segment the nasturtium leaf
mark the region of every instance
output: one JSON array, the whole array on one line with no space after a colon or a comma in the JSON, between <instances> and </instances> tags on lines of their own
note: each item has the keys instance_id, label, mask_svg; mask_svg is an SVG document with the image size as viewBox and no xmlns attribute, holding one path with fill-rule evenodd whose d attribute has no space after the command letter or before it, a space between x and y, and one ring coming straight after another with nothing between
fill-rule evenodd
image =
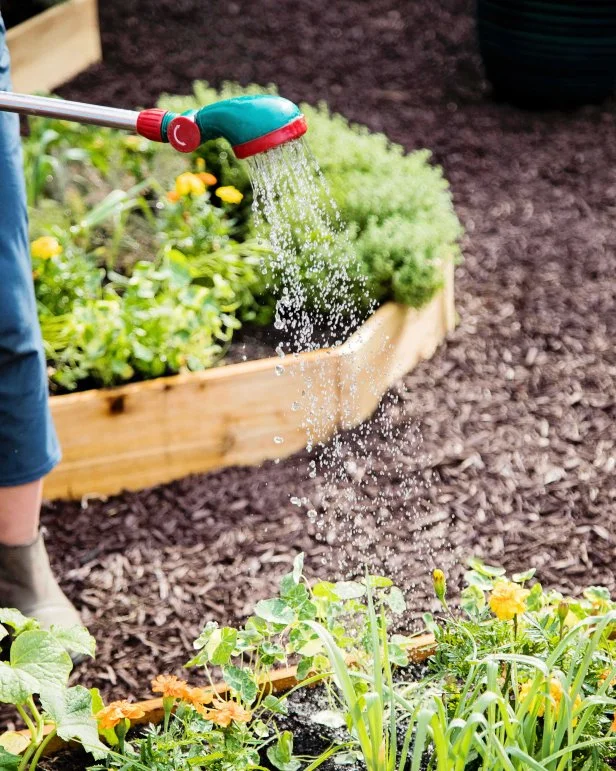
<instances>
[{"instance_id":1,"label":"nasturtium leaf","mask_svg":"<svg viewBox=\"0 0 616 771\"><path fill-rule=\"evenodd\" d=\"M254 629L246 628L244 629L238 630L236 642L236 647L234 651L234 655L238 655L242 653L254 651L259 643L263 638L261 634Z\"/></svg>"},{"instance_id":2,"label":"nasturtium leaf","mask_svg":"<svg viewBox=\"0 0 616 771\"><path fill-rule=\"evenodd\" d=\"M336 585L333 583L325 581L320 581L312 587L313 596L317 598L326 600L330 602L338 602L340 599L336 592Z\"/></svg>"},{"instance_id":3,"label":"nasturtium leaf","mask_svg":"<svg viewBox=\"0 0 616 771\"><path fill-rule=\"evenodd\" d=\"M13 755L20 755L30 744L30 740L23 734L13 731L8 731L0 735L0 747ZM0 758L0 769L3 768L1 756Z\"/></svg>"},{"instance_id":4,"label":"nasturtium leaf","mask_svg":"<svg viewBox=\"0 0 616 771\"><path fill-rule=\"evenodd\" d=\"M230 627L225 627L214 631L205 648L210 664L217 666L224 666L229 662L236 646L237 636L237 630Z\"/></svg>"},{"instance_id":5,"label":"nasturtium leaf","mask_svg":"<svg viewBox=\"0 0 616 771\"><path fill-rule=\"evenodd\" d=\"M286 598L297 586L292 573L290 573L283 576L280 581L279 588L279 592L282 599L286 599Z\"/></svg>"},{"instance_id":6,"label":"nasturtium leaf","mask_svg":"<svg viewBox=\"0 0 616 771\"><path fill-rule=\"evenodd\" d=\"M18 610L14 608L0 608L0 623L12 629L16 635L17 635L26 630L38 629L39 625L37 621L31 618L26 617Z\"/></svg>"},{"instance_id":7,"label":"nasturtium leaf","mask_svg":"<svg viewBox=\"0 0 616 771\"><path fill-rule=\"evenodd\" d=\"M18 769L22 759L21 756L12 753L0 746L0 771L12 771Z\"/></svg>"},{"instance_id":8,"label":"nasturtium leaf","mask_svg":"<svg viewBox=\"0 0 616 771\"><path fill-rule=\"evenodd\" d=\"M285 731L280 734L276 743L267 749L267 757L274 767L280 771L297 771L301 766L301 762L293 757L293 737L291 731Z\"/></svg>"},{"instance_id":9,"label":"nasturtium leaf","mask_svg":"<svg viewBox=\"0 0 616 771\"><path fill-rule=\"evenodd\" d=\"M397 614L403 613L406 609L406 602L403 593L398 587L392 586L389 592L385 597L385 601L393 612Z\"/></svg>"},{"instance_id":10,"label":"nasturtium leaf","mask_svg":"<svg viewBox=\"0 0 616 771\"><path fill-rule=\"evenodd\" d=\"M88 752L98 759L108 756L108 749L99 741L97 721L92 712L92 695L88 689L79 685L74 687L62 689L50 689L41 694L41 704L46 714L54 721L57 733L65 741L78 740Z\"/></svg>"},{"instance_id":11,"label":"nasturtium leaf","mask_svg":"<svg viewBox=\"0 0 616 771\"><path fill-rule=\"evenodd\" d=\"M512 575L512 581L518 583L523 583L533 578L536 572L536 568L532 568L522 572L516 573Z\"/></svg>"},{"instance_id":12,"label":"nasturtium leaf","mask_svg":"<svg viewBox=\"0 0 616 771\"><path fill-rule=\"evenodd\" d=\"M311 657L319 653L323 650L323 644L320 638L316 637L303 644L301 648L297 652L302 656L307 657Z\"/></svg>"},{"instance_id":13,"label":"nasturtium leaf","mask_svg":"<svg viewBox=\"0 0 616 771\"><path fill-rule=\"evenodd\" d=\"M268 641L264 641L259 647L258 649L262 664L270 666L276 662L284 662L286 658L284 648L278 644Z\"/></svg>"},{"instance_id":14,"label":"nasturtium leaf","mask_svg":"<svg viewBox=\"0 0 616 771\"><path fill-rule=\"evenodd\" d=\"M17 671L23 672L35 679L38 685L36 690L42 695L51 690L65 688L73 665L70 657L62 645L48 631L36 630L23 632L13 642L10 653L10 663L12 668Z\"/></svg>"},{"instance_id":15,"label":"nasturtium leaf","mask_svg":"<svg viewBox=\"0 0 616 771\"><path fill-rule=\"evenodd\" d=\"M268 694L262 701L262 705L271 712L275 714L286 715L288 711L286 703L272 694Z\"/></svg>"},{"instance_id":16,"label":"nasturtium leaf","mask_svg":"<svg viewBox=\"0 0 616 771\"><path fill-rule=\"evenodd\" d=\"M314 657L304 657L299 663L297 667L297 680L301 682L302 680L306 679L310 675L314 668Z\"/></svg>"},{"instance_id":17,"label":"nasturtium leaf","mask_svg":"<svg viewBox=\"0 0 616 771\"><path fill-rule=\"evenodd\" d=\"M342 582L337 582L334 586L334 591L337 597L341 600L346 600L357 599L364 596L366 592L366 587L358 582L352 581L344 581Z\"/></svg>"},{"instance_id":18,"label":"nasturtium leaf","mask_svg":"<svg viewBox=\"0 0 616 771\"><path fill-rule=\"evenodd\" d=\"M346 726L346 720L344 715L340 712L329 709L325 709L313 713L310 718L311 722L329 727L333 729L341 728Z\"/></svg>"},{"instance_id":19,"label":"nasturtium leaf","mask_svg":"<svg viewBox=\"0 0 616 771\"><path fill-rule=\"evenodd\" d=\"M338 753L333 757L333 761L335 765L340 766L359 766L362 762L362 758L361 753L352 751L342 753Z\"/></svg>"},{"instance_id":20,"label":"nasturtium leaf","mask_svg":"<svg viewBox=\"0 0 616 771\"><path fill-rule=\"evenodd\" d=\"M255 607L255 611L256 615L268 622L282 626L286 626L295 620L295 611L282 600L276 599L263 600L258 602Z\"/></svg>"},{"instance_id":21,"label":"nasturtium leaf","mask_svg":"<svg viewBox=\"0 0 616 771\"><path fill-rule=\"evenodd\" d=\"M390 579L383 576L373 575L369 575L367 579L368 585L373 588L387 588L393 585L393 581Z\"/></svg>"},{"instance_id":22,"label":"nasturtium leaf","mask_svg":"<svg viewBox=\"0 0 616 771\"><path fill-rule=\"evenodd\" d=\"M224 680L230 688L238 694L244 703L251 705L258 693L258 688L253 673L247 669L242 669L236 666L225 666L222 670Z\"/></svg>"},{"instance_id":23,"label":"nasturtium leaf","mask_svg":"<svg viewBox=\"0 0 616 771\"><path fill-rule=\"evenodd\" d=\"M253 630L262 636L267 635L269 632L268 624L265 620L256 616L252 616L247 619L245 625L245 629L249 630Z\"/></svg>"},{"instance_id":24,"label":"nasturtium leaf","mask_svg":"<svg viewBox=\"0 0 616 771\"><path fill-rule=\"evenodd\" d=\"M388 644L388 651L390 662L395 665L403 667L409 665L409 658L407 652L399 645L392 643Z\"/></svg>"},{"instance_id":25,"label":"nasturtium leaf","mask_svg":"<svg viewBox=\"0 0 616 771\"><path fill-rule=\"evenodd\" d=\"M494 586L494 582L489 578L474 570L466 572L464 576L465 582L470 586L474 586L484 591L491 591Z\"/></svg>"},{"instance_id":26,"label":"nasturtium leaf","mask_svg":"<svg viewBox=\"0 0 616 771\"><path fill-rule=\"evenodd\" d=\"M504 576L506 572L505 568L486 565L478 558L474 557L469 559L467 563L471 569L487 577L492 578Z\"/></svg>"},{"instance_id":27,"label":"nasturtium leaf","mask_svg":"<svg viewBox=\"0 0 616 771\"><path fill-rule=\"evenodd\" d=\"M193 642L193 647L198 650L204 648L215 630L218 629L218 625L216 622L208 621L205 626L198 638Z\"/></svg>"},{"instance_id":28,"label":"nasturtium leaf","mask_svg":"<svg viewBox=\"0 0 616 771\"><path fill-rule=\"evenodd\" d=\"M296 612L300 620L311 620L315 618L316 614L316 606L311 602L309 592L304 584L295 584L288 592L283 595L284 602Z\"/></svg>"},{"instance_id":29,"label":"nasturtium leaf","mask_svg":"<svg viewBox=\"0 0 616 771\"><path fill-rule=\"evenodd\" d=\"M265 722L261 720L253 720L251 723L251 730L257 737L262 738L266 738L269 736L270 730Z\"/></svg>"},{"instance_id":30,"label":"nasturtium leaf","mask_svg":"<svg viewBox=\"0 0 616 771\"><path fill-rule=\"evenodd\" d=\"M57 641L69 652L77 654L83 654L91 657L95 656L96 642L94 638L85 627L78 625L69 628L57 627L52 625L50 632L54 639Z\"/></svg>"},{"instance_id":31,"label":"nasturtium leaf","mask_svg":"<svg viewBox=\"0 0 616 771\"><path fill-rule=\"evenodd\" d=\"M21 705L32 695L38 691L39 685L37 680L32 676L26 672L12 668L7 662L0 661L0 702L17 705Z\"/></svg>"}]
</instances>

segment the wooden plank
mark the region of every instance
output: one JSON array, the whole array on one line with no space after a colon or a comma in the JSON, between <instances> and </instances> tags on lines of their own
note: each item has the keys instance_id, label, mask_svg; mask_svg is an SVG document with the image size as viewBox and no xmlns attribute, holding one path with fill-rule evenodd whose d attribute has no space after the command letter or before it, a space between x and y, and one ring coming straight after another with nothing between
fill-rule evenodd
<instances>
[{"instance_id":1,"label":"wooden plank","mask_svg":"<svg viewBox=\"0 0 616 771\"><path fill-rule=\"evenodd\" d=\"M100 61L102 56L98 17L97 0L68 0L7 31L7 41L11 57L11 67L13 87L17 92L28 93L50 91L69 80L92 64Z\"/></svg>"},{"instance_id":2,"label":"wooden plank","mask_svg":"<svg viewBox=\"0 0 616 771\"><path fill-rule=\"evenodd\" d=\"M272 672L269 677L263 680L261 687L264 692L286 693L298 684L296 667L286 667ZM409 660L418 663L426 660L436 652L436 642L434 636L429 634L415 636L407 650ZM144 716L131 720L131 725L156 724L162 722L164 715L163 702L161 697L134 703L144 711ZM56 736L47 745L44 755L52 755L68 745L63 740ZM203 689L224 697L229 693L229 687L223 682ZM53 725L47 723L44 728L44 736L48 735L53 729ZM31 733L26 729L17 732L29 738Z\"/></svg>"},{"instance_id":3,"label":"wooden plank","mask_svg":"<svg viewBox=\"0 0 616 771\"><path fill-rule=\"evenodd\" d=\"M63 461L46 480L45 495L49 498L74 498L89 494L113 494L125 489L138 489L227 466L257 464L269 459L286 457L306 446L307 442L327 441L338 429L357 425L372 414L384 392L421 360L431 355L450 329L453 276L448 274L447 286L420 312L388 302L340 348L224 366L203 372L163 378L147 382L51 398L51 408L63 451ZM276 374L281 364L285 372Z\"/></svg>"}]
</instances>

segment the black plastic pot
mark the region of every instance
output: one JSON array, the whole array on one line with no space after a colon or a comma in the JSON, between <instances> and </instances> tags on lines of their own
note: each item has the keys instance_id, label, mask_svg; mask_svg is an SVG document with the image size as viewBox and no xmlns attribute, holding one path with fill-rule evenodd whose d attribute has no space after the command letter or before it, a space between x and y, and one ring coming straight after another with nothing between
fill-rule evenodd
<instances>
[{"instance_id":1,"label":"black plastic pot","mask_svg":"<svg viewBox=\"0 0 616 771\"><path fill-rule=\"evenodd\" d=\"M613 93L616 82L616 0L477 0L477 13L479 44L487 76L493 86L497 96L525 106L538 107L566 107L601 101Z\"/></svg>"}]
</instances>

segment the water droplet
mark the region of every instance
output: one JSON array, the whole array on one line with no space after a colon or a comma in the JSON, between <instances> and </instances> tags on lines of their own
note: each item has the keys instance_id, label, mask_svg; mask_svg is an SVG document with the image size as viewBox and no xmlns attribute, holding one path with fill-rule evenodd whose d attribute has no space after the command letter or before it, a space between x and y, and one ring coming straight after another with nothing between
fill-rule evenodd
<instances>
[{"instance_id":1,"label":"water droplet","mask_svg":"<svg viewBox=\"0 0 616 771\"><path fill-rule=\"evenodd\" d=\"M307 515L310 521L314 522L315 521L317 517L317 513L315 509L310 509L307 513Z\"/></svg>"},{"instance_id":2,"label":"water droplet","mask_svg":"<svg viewBox=\"0 0 616 771\"><path fill-rule=\"evenodd\" d=\"M299 410L301 405L300 404L298 401L294 401L291 405L291 410L295 412Z\"/></svg>"},{"instance_id":3,"label":"water droplet","mask_svg":"<svg viewBox=\"0 0 616 771\"><path fill-rule=\"evenodd\" d=\"M294 506L299 506L301 505L301 501L299 498L295 497L291 497L290 500L291 504L296 505Z\"/></svg>"},{"instance_id":4,"label":"water droplet","mask_svg":"<svg viewBox=\"0 0 616 771\"><path fill-rule=\"evenodd\" d=\"M284 374L285 369L283 365L279 364L278 364L276 365L275 366L275 372L277 376L280 376Z\"/></svg>"},{"instance_id":5,"label":"water droplet","mask_svg":"<svg viewBox=\"0 0 616 771\"><path fill-rule=\"evenodd\" d=\"M274 441L275 444L281 444L284 442L284 438L280 436L275 436L273 441Z\"/></svg>"}]
</instances>

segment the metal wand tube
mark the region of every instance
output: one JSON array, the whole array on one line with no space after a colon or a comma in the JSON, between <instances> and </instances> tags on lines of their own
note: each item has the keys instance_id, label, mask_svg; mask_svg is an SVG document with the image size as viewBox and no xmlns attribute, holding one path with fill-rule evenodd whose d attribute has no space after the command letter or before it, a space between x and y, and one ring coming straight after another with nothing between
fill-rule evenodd
<instances>
[{"instance_id":1,"label":"metal wand tube","mask_svg":"<svg viewBox=\"0 0 616 771\"><path fill-rule=\"evenodd\" d=\"M28 115L56 118L75 122L127 130L135 132L139 113L135 111L95 105L59 99L0 91L0 111L5 111Z\"/></svg>"}]
</instances>

